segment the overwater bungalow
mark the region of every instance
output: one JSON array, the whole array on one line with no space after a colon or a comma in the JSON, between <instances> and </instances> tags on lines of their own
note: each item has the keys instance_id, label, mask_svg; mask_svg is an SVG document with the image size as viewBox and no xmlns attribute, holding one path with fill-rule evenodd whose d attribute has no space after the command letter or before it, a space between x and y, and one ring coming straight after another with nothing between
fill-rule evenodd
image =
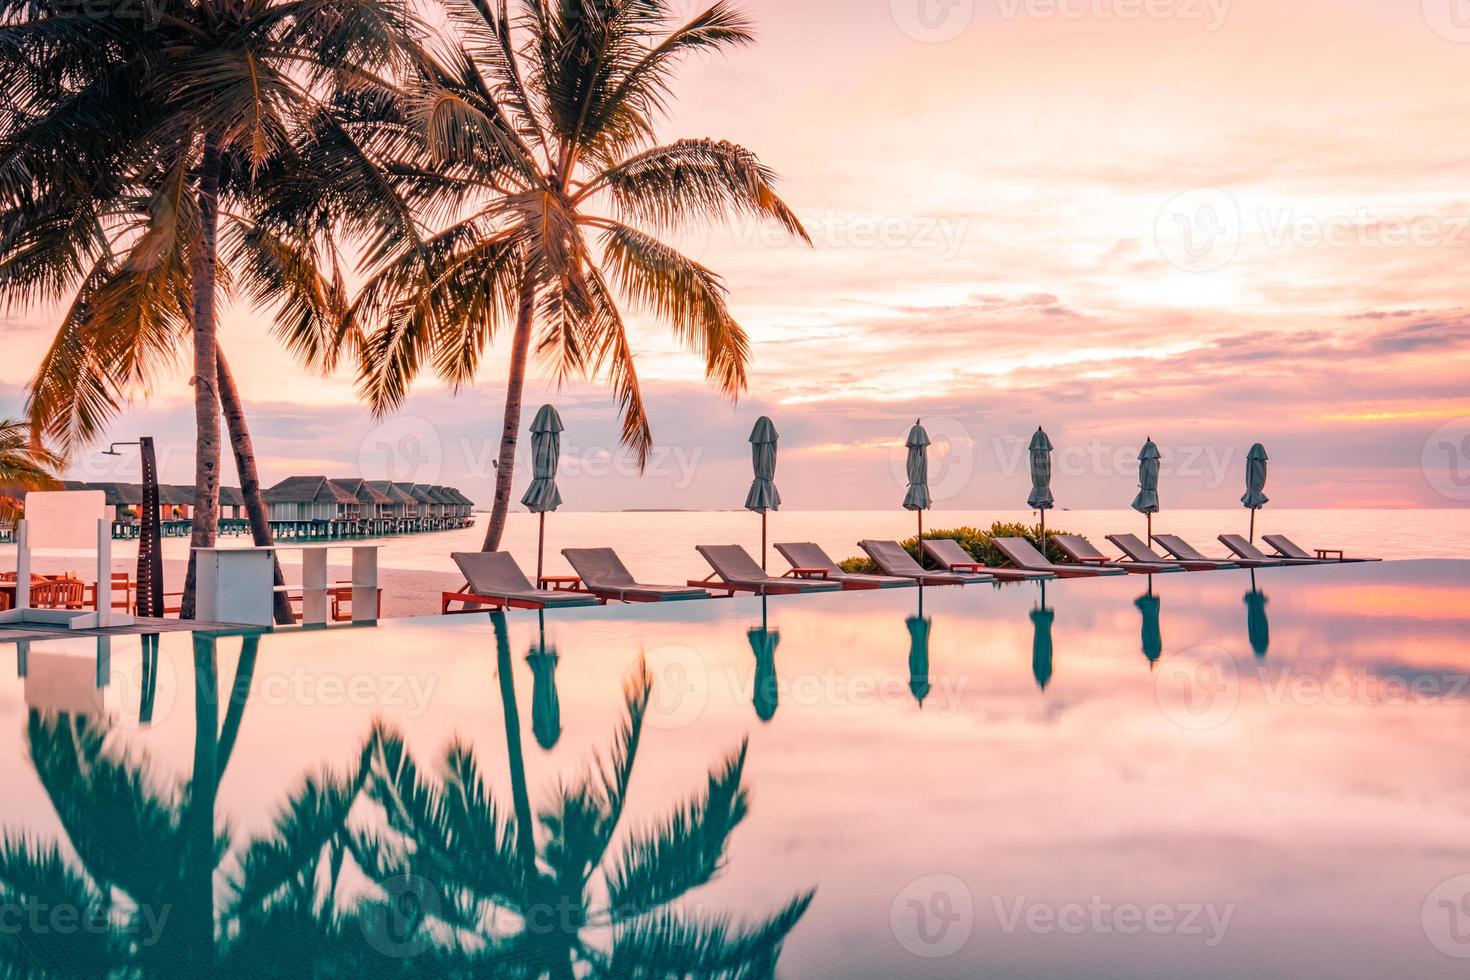
<instances>
[{"instance_id":1,"label":"overwater bungalow","mask_svg":"<svg viewBox=\"0 0 1470 980\"><path fill-rule=\"evenodd\" d=\"M358 500L361 507L361 521L364 526L361 533L376 535L392 533L397 529L396 516L396 504L392 497L369 482L359 478L334 478L329 482L349 492Z\"/></svg>"},{"instance_id":2,"label":"overwater bungalow","mask_svg":"<svg viewBox=\"0 0 1470 980\"><path fill-rule=\"evenodd\" d=\"M280 538L307 538L352 536L360 533L363 505L356 494L323 476L289 477L263 492L273 533Z\"/></svg>"},{"instance_id":3,"label":"overwater bungalow","mask_svg":"<svg viewBox=\"0 0 1470 980\"><path fill-rule=\"evenodd\" d=\"M417 529L418 511L418 504L413 495L400 485L387 481L370 481L371 487L391 500L391 511L393 518L393 531L401 533L410 532Z\"/></svg>"}]
</instances>

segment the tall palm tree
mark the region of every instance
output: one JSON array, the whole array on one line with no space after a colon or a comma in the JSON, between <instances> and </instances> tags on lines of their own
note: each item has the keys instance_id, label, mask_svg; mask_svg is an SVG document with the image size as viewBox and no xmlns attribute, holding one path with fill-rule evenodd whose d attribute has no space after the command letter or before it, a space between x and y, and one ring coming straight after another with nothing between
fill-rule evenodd
<instances>
[{"instance_id":1,"label":"tall palm tree","mask_svg":"<svg viewBox=\"0 0 1470 980\"><path fill-rule=\"evenodd\" d=\"M196 431L193 547L211 546L217 533L222 379L226 374L216 333L216 293L237 278L255 295L286 280L294 292L277 306L278 322L332 313L342 292L333 268L317 261L332 245L318 227L288 238L252 219L256 182L282 157L342 87L379 84L374 73L409 49L415 26L404 5L391 0L160 0L80 9L69 0L0 0L0 68L5 77L0 137L0 303L70 303L32 388L32 424L66 453L93 436L130 393L147 392L182 351L191 349ZM254 460L242 417L231 433L238 456Z\"/></svg>"},{"instance_id":2,"label":"tall palm tree","mask_svg":"<svg viewBox=\"0 0 1470 980\"><path fill-rule=\"evenodd\" d=\"M60 485L56 477L56 472L62 464L60 457L45 448L31 438L29 427L22 421L11 419L0 419L0 518L12 519L19 514L21 507L20 494L26 491L55 489Z\"/></svg>"},{"instance_id":3,"label":"tall palm tree","mask_svg":"<svg viewBox=\"0 0 1470 980\"><path fill-rule=\"evenodd\" d=\"M378 416L400 407L415 376L427 364L456 389L473 381L489 342L510 330L510 362L493 506L484 547L498 548L508 510L527 365L533 351L561 380L574 374L606 375L619 402L623 442L643 465L652 439L624 317L625 309L642 310L670 326L681 343L704 358L707 378L732 399L745 388L749 351L746 334L730 313L723 279L658 237L687 224L739 216L774 220L799 239L809 241L798 219L773 191L774 175L747 148L712 139L682 139L658 146L654 129L670 103L675 70L687 55L721 51L752 42L751 25L730 0L720 0L687 23L677 25L675 0L520 0L513 15L506 0L447 0L455 32L436 58L423 60L391 125L365 137L374 156L385 159L416 214L441 222L440 230L401 239L375 263L347 321L362 328L360 386Z\"/></svg>"}]
</instances>

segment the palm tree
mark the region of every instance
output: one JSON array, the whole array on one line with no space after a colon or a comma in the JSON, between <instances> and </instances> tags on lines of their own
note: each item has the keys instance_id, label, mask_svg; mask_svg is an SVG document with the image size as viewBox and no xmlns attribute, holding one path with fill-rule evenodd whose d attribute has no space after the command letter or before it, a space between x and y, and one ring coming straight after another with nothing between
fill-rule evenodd
<instances>
[{"instance_id":1,"label":"palm tree","mask_svg":"<svg viewBox=\"0 0 1470 980\"><path fill-rule=\"evenodd\" d=\"M0 419L0 518L13 519L19 515L21 508L20 494L32 490L52 490L60 486L55 474L62 464L62 459L31 439L27 423L12 419Z\"/></svg>"},{"instance_id":2,"label":"palm tree","mask_svg":"<svg viewBox=\"0 0 1470 980\"><path fill-rule=\"evenodd\" d=\"M299 329L301 316L337 316L342 292L329 235L315 227L290 236L255 220L253 196L261 178L283 159L342 87L380 85L373 73L410 47L415 23L395 0L160 0L79 10L70 0L0 0L0 68L6 77L0 140L0 303L70 303L33 384L30 411L33 428L67 454L95 435L128 395L147 392L176 361L176 351L190 350L196 433L193 547L213 545L218 521L221 398L233 397L216 332L216 293L236 281L255 298L286 281L292 292L276 305L277 321ZM227 410L243 484L253 482L253 454L241 414ZM254 492L246 495L254 525L265 510Z\"/></svg>"},{"instance_id":3,"label":"palm tree","mask_svg":"<svg viewBox=\"0 0 1470 980\"><path fill-rule=\"evenodd\" d=\"M809 907L814 892L797 895L761 923L738 925L727 917L683 910L680 898L714 879L724 867L730 836L748 812L748 793L742 785L747 746L744 742L709 773L706 787L653 825L628 830L615 850L651 692L651 680L642 665L625 686L626 717L609 752L575 779L563 783L535 817L530 801L503 614L492 614L511 773L511 806L508 812L485 781L474 749L460 742L450 746L435 777L422 772L397 733L382 728L369 752L368 794L382 806L391 833L371 852L381 863L369 873L380 882L413 882L422 891L417 928L430 935L445 936L473 974L569 980L578 976L723 977L771 976L785 940Z\"/></svg>"},{"instance_id":4,"label":"palm tree","mask_svg":"<svg viewBox=\"0 0 1470 980\"><path fill-rule=\"evenodd\" d=\"M376 262L337 340L352 340L360 323L360 384L376 415L398 409L418 372L428 364L455 389L473 381L486 346L510 329L510 363L492 514L483 546L498 548L508 510L527 365L533 352L562 380L574 374L606 375L619 404L623 442L644 464L651 436L623 311L638 309L669 325L683 344L704 358L707 378L732 400L746 387L748 337L730 312L722 278L657 237L687 224L740 216L777 220L791 235L810 241L796 216L773 191L774 175L752 152L730 142L688 138L657 146L654 127L670 104L675 69L689 54L721 51L752 42L750 24L730 0L721 0L682 26L676 26L674 0L522 0L513 16L506 0L447 0L456 32L438 58L421 60L405 101L383 118L392 123L364 136L370 154L386 162L414 213L446 223L442 229L401 239ZM381 195L375 184L361 189L370 201Z\"/></svg>"}]
</instances>

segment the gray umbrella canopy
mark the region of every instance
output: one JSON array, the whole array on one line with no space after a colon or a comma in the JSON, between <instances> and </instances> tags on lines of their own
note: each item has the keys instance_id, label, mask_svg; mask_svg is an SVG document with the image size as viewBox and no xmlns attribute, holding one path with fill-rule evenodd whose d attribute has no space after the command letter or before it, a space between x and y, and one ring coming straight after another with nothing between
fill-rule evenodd
<instances>
[{"instance_id":1,"label":"gray umbrella canopy","mask_svg":"<svg viewBox=\"0 0 1470 980\"><path fill-rule=\"evenodd\" d=\"M1160 508L1158 493L1158 484L1160 472L1160 453L1153 440L1147 439L1138 456L1139 466L1139 491L1131 506L1137 512L1147 515L1157 513Z\"/></svg>"},{"instance_id":2,"label":"gray umbrella canopy","mask_svg":"<svg viewBox=\"0 0 1470 980\"><path fill-rule=\"evenodd\" d=\"M1051 460L1052 444L1043 429L1039 427L1029 443L1032 489L1027 502L1032 509L1045 510L1054 508L1054 499L1050 489L1050 484L1052 471Z\"/></svg>"},{"instance_id":3,"label":"gray umbrella canopy","mask_svg":"<svg viewBox=\"0 0 1470 980\"><path fill-rule=\"evenodd\" d=\"M781 501L779 493L774 483L779 435L772 421L763 415L757 421L749 438L751 445L754 476L745 504L746 509L759 512L778 510Z\"/></svg>"},{"instance_id":4,"label":"gray umbrella canopy","mask_svg":"<svg viewBox=\"0 0 1470 980\"><path fill-rule=\"evenodd\" d=\"M554 407L548 404L541 407L531 424L531 432L533 455L533 480L520 502L535 514L553 511L563 502L555 482L560 452L560 434L563 430L563 425Z\"/></svg>"},{"instance_id":5,"label":"gray umbrella canopy","mask_svg":"<svg viewBox=\"0 0 1470 980\"><path fill-rule=\"evenodd\" d=\"M1268 457L1262 444L1256 442L1249 451L1246 460L1246 491L1240 500L1244 506L1253 510L1265 506L1269 498L1263 493L1267 478L1267 463Z\"/></svg>"},{"instance_id":6,"label":"gray umbrella canopy","mask_svg":"<svg viewBox=\"0 0 1470 980\"><path fill-rule=\"evenodd\" d=\"M921 423L917 419L906 440L907 452L906 470L908 483L907 490L903 503L904 508L911 511L921 511L929 509L932 503L928 482L927 449L931 441Z\"/></svg>"}]
</instances>

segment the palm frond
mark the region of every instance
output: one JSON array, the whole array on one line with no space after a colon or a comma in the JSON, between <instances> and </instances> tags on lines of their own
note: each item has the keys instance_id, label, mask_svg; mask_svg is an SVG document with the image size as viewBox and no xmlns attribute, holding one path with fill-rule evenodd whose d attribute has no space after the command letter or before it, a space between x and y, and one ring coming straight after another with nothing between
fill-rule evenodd
<instances>
[{"instance_id":1,"label":"palm frond","mask_svg":"<svg viewBox=\"0 0 1470 980\"><path fill-rule=\"evenodd\" d=\"M688 891L709 882L721 869L731 833L748 813L748 796L741 783L749 742L745 742L725 760L721 767L711 772L703 794L686 802L660 824L634 833L627 840L615 868L608 876L609 905L615 918L629 918L670 903Z\"/></svg>"},{"instance_id":2,"label":"palm frond","mask_svg":"<svg viewBox=\"0 0 1470 980\"><path fill-rule=\"evenodd\" d=\"M749 978L772 977L784 941L802 918L814 897L814 891L797 897L762 923L742 927L726 916L701 919L676 909L664 909L618 927L608 969L609 975L670 976L710 978Z\"/></svg>"},{"instance_id":3,"label":"palm frond","mask_svg":"<svg viewBox=\"0 0 1470 980\"><path fill-rule=\"evenodd\" d=\"M744 390L750 353L748 339L725 305L725 287L717 275L665 244L629 226L610 223L600 238L605 262L614 284L634 303L649 310L672 327L682 343L705 358L707 376L731 399Z\"/></svg>"}]
</instances>

